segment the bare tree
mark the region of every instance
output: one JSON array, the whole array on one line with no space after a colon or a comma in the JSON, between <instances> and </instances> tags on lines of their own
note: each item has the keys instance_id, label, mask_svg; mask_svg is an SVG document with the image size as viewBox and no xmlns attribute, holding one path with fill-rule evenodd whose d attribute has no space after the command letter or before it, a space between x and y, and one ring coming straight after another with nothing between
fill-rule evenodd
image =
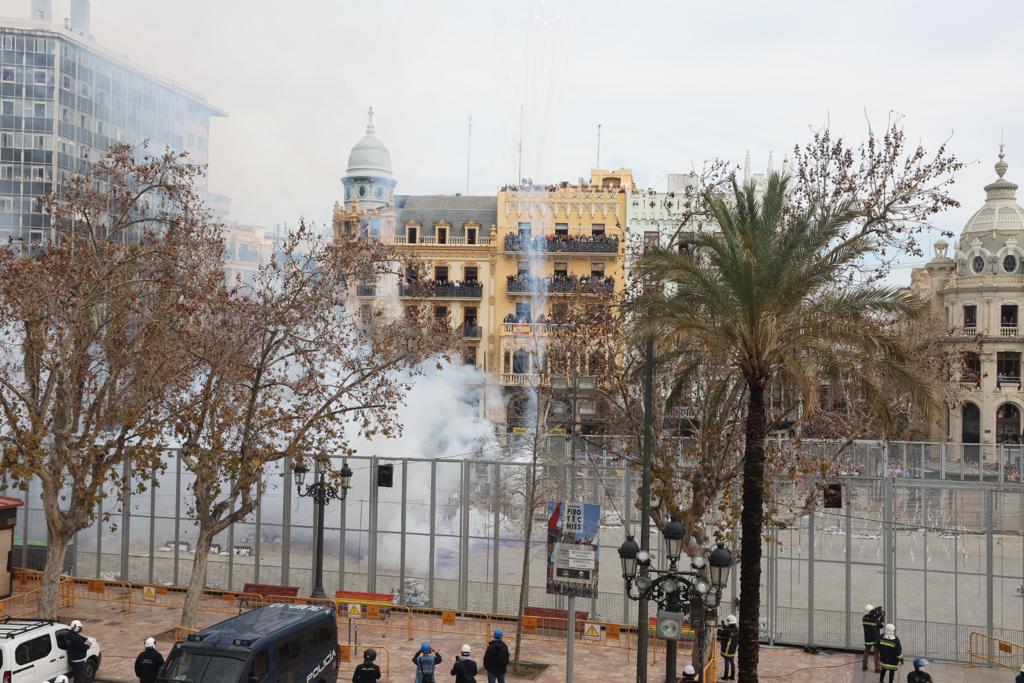
<instances>
[{"instance_id":1,"label":"bare tree","mask_svg":"<svg viewBox=\"0 0 1024 683\"><path fill-rule=\"evenodd\" d=\"M319 243L302 223L270 262L260 267L254 287L223 289L204 297L194 316L179 327L181 347L194 357L197 369L189 384L167 402L184 465L196 476L191 485L198 528L198 541L181 620L182 626L193 626L204 582L208 550L215 536L255 511L268 466L287 457L297 462L312 458L330 473L330 457L350 454L350 440L356 436L387 438L401 433L396 411L423 363L446 356L454 338L445 324L433 320L421 306L411 306L394 319L378 310L368 314L352 305L358 282L398 270L398 256L381 243L341 235L330 243Z\"/></svg>"},{"instance_id":2,"label":"bare tree","mask_svg":"<svg viewBox=\"0 0 1024 683\"><path fill-rule=\"evenodd\" d=\"M95 521L99 502L112 490L120 491L128 484L121 479L125 470L151 471L159 467L163 426L159 403L188 371L189 360L176 352L172 328L191 313L188 302L220 279L221 239L192 188L200 169L172 153L148 157L143 149L115 146L92 166L88 174L69 180L60 196L52 194L41 201L53 225L53 240L43 244L9 244L0 251L0 409L2 413L3 475L25 487L34 476L40 483L48 537L40 613L55 618L58 607L58 585L70 539Z\"/></svg>"}]
</instances>

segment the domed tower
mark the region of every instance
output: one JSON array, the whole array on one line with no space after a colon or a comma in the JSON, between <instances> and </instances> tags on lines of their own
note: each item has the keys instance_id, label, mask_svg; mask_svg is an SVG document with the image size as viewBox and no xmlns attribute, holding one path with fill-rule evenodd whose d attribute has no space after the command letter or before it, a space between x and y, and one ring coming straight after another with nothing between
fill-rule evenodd
<instances>
[{"instance_id":1,"label":"domed tower","mask_svg":"<svg viewBox=\"0 0 1024 683\"><path fill-rule=\"evenodd\" d=\"M957 274L961 277L981 276L987 273L998 275L1018 274L1022 273L1021 250L1024 246L1024 209L1016 200L1018 185L1004 178L1008 165L1005 161L1003 149L1001 144L996 167L997 179L985 186L986 200L983 206L969 219L962 232L957 255Z\"/></svg>"},{"instance_id":2,"label":"domed tower","mask_svg":"<svg viewBox=\"0 0 1024 683\"><path fill-rule=\"evenodd\" d=\"M355 201L360 209L369 210L386 208L392 201L396 181L393 177L390 154L388 150L376 136L373 121L373 107L368 110L368 123L365 136L350 151L346 173L342 179L345 209L351 211Z\"/></svg>"}]
</instances>

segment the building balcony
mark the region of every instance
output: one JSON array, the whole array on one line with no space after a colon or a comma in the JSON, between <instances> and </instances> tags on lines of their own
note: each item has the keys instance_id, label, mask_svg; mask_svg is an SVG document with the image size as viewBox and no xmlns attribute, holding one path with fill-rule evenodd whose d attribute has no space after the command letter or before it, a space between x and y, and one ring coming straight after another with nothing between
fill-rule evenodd
<instances>
[{"instance_id":1,"label":"building balcony","mask_svg":"<svg viewBox=\"0 0 1024 683\"><path fill-rule=\"evenodd\" d=\"M505 386L526 387L545 386L549 386L550 380L548 376L534 373L501 373L499 376L501 384Z\"/></svg>"},{"instance_id":2,"label":"building balcony","mask_svg":"<svg viewBox=\"0 0 1024 683\"><path fill-rule=\"evenodd\" d=\"M1021 390L1021 376L1001 375L1003 374L997 376L997 389L999 390L1012 389Z\"/></svg>"},{"instance_id":3,"label":"building balcony","mask_svg":"<svg viewBox=\"0 0 1024 683\"><path fill-rule=\"evenodd\" d=\"M999 337L1015 337L1019 336L1018 330L1018 326L1015 324L1008 324L1004 323L1000 325Z\"/></svg>"},{"instance_id":4,"label":"building balcony","mask_svg":"<svg viewBox=\"0 0 1024 683\"><path fill-rule=\"evenodd\" d=\"M481 299L483 286L481 282L465 282L459 283L446 281L421 280L411 283L400 283L399 288L399 296L403 298L439 298L462 299Z\"/></svg>"},{"instance_id":5,"label":"building balcony","mask_svg":"<svg viewBox=\"0 0 1024 683\"><path fill-rule=\"evenodd\" d=\"M407 236L396 236L393 242L397 245L416 245L435 246L486 247L490 245L490 237L481 236L477 236L474 241L469 242L467 237L463 236L455 237L450 235L439 242L437 237L433 236L422 236L417 238L415 242L409 242Z\"/></svg>"},{"instance_id":6,"label":"building balcony","mask_svg":"<svg viewBox=\"0 0 1024 683\"><path fill-rule=\"evenodd\" d=\"M521 237L517 235L507 235L504 239L504 247L506 252L554 253L584 253L591 254L596 253L617 254L619 249L619 237L603 237L583 236L573 237L558 235L549 235L534 237Z\"/></svg>"},{"instance_id":7,"label":"building balcony","mask_svg":"<svg viewBox=\"0 0 1024 683\"><path fill-rule=\"evenodd\" d=\"M482 328L478 325L466 323L462 328L462 336L466 339L480 339L482 335Z\"/></svg>"},{"instance_id":8,"label":"building balcony","mask_svg":"<svg viewBox=\"0 0 1024 683\"><path fill-rule=\"evenodd\" d=\"M544 336L548 334L552 324L544 323L521 323L513 322L511 323L502 323L502 335L507 336Z\"/></svg>"},{"instance_id":9,"label":"building balcony","mask_svg":"<svg viewBox=\"0 0 1024 683\"><path fill-rule=\"evenodd\" d=\"M976 325L965 325L962 329L962 336L976 336L978 333L978 329Z\"/></svg>"},{"instance_id":10,"label":"building balcony","mask_svg":"<svg viewBox=\"0 0 1024 683\"><path fill-rule=\"evenodd\" d=\"M966 374L960 378L960 385L961 389L970 390L975 390L980 388L981 384L981 380L980 375L974 374Z\"/></svg>"},{"instance_id":11,"label":"building balcony","mask_svg":"<svg viewBox=\"0 0 1024 683\"><path fill-rule=\"evenodd\" d=\"M376 287L373 285L357 285L356 292L358 297L376 297Z\"/></svg>"},{"instance_id":12,"label":"building balcony","mask_svg":"<svg viewBox=\"0 0 1024 683\"><path fill-rule=\"evenodd\" d=\"M560 276L541 278L530 276L510 276L507 281L507 293L512 294L566 295L577 294L611 294L614 290L615 281L613 277L595 276L581 278L574 276Z\"/></svg>"}]
</instances>

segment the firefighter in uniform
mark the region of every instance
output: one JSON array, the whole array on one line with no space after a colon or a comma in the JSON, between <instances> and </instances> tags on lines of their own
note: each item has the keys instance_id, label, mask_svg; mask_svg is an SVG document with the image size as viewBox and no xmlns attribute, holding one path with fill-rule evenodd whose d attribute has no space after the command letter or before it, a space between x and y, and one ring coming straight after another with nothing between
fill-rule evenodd
<instances>
[{"instance_id":1,"label":"firefighter in uniform","mask_svg":"<svg viewBox=\"0 0 1024 683\"><path fill-rule=\"evenodd\" d=\"M720 645L720 649L724 660L723 675L722 680L735 680L735 658L737 650L738 640L738 633L737 620L734 615L729 615L724 625L718 629L717 635Z\"/></svg>"},{"instance_id":2,"label":"firefighter in uniform","mask_svg":"<svg viewBox=\"0 0 1024 683\"><path fill-rule=\"evenodd\" d=\"M880 673L879 660L879 655L877 647L881 627L878 622L878 609L868 603L865 607L865 613L862 618L862 622L864 637L864 648L862 660L862 671L868 671L868 659L870 655L874 654L874 669L875 673Z\"/></svg>"},{"instance_id":3,"label":"firefighter in uniform","mask_svg":"<svg viewBox=\"0 0 1024 683\"><path fill-rule=\"evenodd\" d=\"M903 656L901 643L895 634L895 626L887 623L884 628L884 634L879 640L877 646L881 663L881 669L879 682L883 683L887 672L889 683L893 683L897 670L903 663Z\"/></svg>"}]
</instances>

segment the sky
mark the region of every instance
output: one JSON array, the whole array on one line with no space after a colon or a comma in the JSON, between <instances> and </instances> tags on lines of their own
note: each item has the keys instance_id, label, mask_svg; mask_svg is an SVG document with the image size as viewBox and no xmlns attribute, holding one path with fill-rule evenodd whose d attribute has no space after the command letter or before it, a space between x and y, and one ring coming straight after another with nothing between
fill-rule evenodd
<instances>
[{"instance_id":1,"label":"sky","mask_svg":"<svg viewBox=\"0 0 1024 683\"><path fill-rule=\"evenodd\" d=\"M255 225L293 224L301 217L324 223L339 195L349 149L364 135L367 107L374 106L377 135L390 149L399 194L466 192L468 117L473 116L469 193L486 194L517 178L522 120L522 175L544 184L587 176L597 160L597 125L601 125L600 166L632 168L639 186L664 187L665 174L687 171L714 157L741 163L747 150L762 169L770 151L779 159L823 124L852 142L864 137L869 119L878 128L892 115L901 115L908 137L931 149L945 141L967 166L951 192L964 206L935 218L936 227L957 232L983 200L1001 136L1005 139L1010 179L1024 179L1024 56L1019 39L1024 3L898 2L747 1L715 2L674 1L476 0L279 0L92 0L92 31L100 44L200 92L230 115L211 123L209 189L232 196L234 220ZM28 17L30 0L0 0L0 15ZM66 17L68 0L55 0L55 16Z\"/></svg>"}]
</instances>

